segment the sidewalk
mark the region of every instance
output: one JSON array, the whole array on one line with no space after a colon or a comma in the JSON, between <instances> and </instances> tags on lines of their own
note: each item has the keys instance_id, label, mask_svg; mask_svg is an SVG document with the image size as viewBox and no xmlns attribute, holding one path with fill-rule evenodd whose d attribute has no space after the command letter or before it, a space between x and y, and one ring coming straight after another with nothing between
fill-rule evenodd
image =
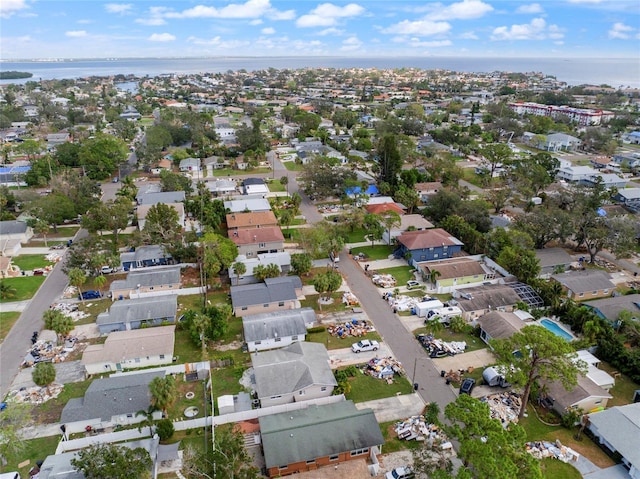
<instances>
[{"instance_id":1,"label":"sidewalk","mask_svg":"<svg viewBox=\"0 0 640 479\"><path fill-rule=\"evenodd\" d=\"M0 312L9 312L11 311L22 312L30 302L30 300L26 300L22 301L9 302L0 304Z\"/></svg>"}]
</instances>

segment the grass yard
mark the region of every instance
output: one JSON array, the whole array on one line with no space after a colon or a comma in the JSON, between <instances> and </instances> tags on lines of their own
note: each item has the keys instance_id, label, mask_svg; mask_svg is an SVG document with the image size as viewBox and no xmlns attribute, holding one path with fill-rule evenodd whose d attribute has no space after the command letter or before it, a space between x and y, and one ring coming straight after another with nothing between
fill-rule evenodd
<instances>
[{"instance_id":1,"label":"grass yard","mask_svg":"<svg viewBox=\"0 0 640 479\"><path fill-rule=\"evenodd\" d=\"M192 340L189 331L178 328L175 332L175 339L174 354L177 358L177 363L198 362L202 360L202 355L201 348L197 346Z\"/></svg>"},{"instance_id":2,"label":"grass yard","mask_svg":"<svg viewBox=\"0 0 640 479\"><path fill-rule=\"evenodd\" d=\"M47 424L59 422L62 410L68 401L72 398L78 398L83 397L92 380L90 379L80 382L65 384L63 389L59 396L44 403L39 405L34 405L32 409L32 416L38 424Z\"/></svg>"},{"instance_id":3,"label":"grass yard","mask_svg":"<svg viewBox=\"0 0 640 479\"><path fill-rule=\"evenodd\" d=\"M96 321L97 315L108 310L112 304L111 300L105 297L101 299L89 300L85 300L85 302L78 302L78 310L89 314L87 316L74 323L76 325L92 324ZM83 291L84 291L92 288L83 287Z\"/></svg>"},{"instance_id":4,"label":"grass yard","mask_svg":"<svg viewBox=\"0 0 640 479\"><path fill-rule=\"evenodd\" d=\"M355 402L362 402L390 397L394 396L398 393L403 394L409 394L413 392L413 388L408 379L404 377L395 376L392 384L387 384L385 380L375 378L359 372L354 378L350 378L351 391L346 395L346 399L352 400Z\"/></svg>"},{"instance_id":5,"label":"grass yard","mask_svg":"<svg viewBox=\"0 0 640 479\"><path fill-rule=\"evenodd\" d=\"M406 286L407 281L415 279L413 272L414 268L408 265L406 266L402 266L377 270L378 273L385 274L389 274L393 276L396 280L397 286Z\"/></svg>"},{"instance_id":6,"label":"grass yard","mask_svg":"<svg viewBox=\"0 0 640 479\"><path fill-rule=\"evenodd\" d=\"M304 165L297 163L294 161L283 161L282 163L285 168L289 171L303 171L304 167Z\"/></svg>"},{"instance_id":7,"label":"grass yard","mask_svg":"<svg viewBox=\"0 0 640 479\"><path fill-rule=\"evenodd\" d=\"M21 452L14 455L8 455L7 464L3 466L0 462L0 472L12 472L16 471L20 473L20 477L28 477L29 470L33 467L38 460L43 460L49 455L53 455L60 440L59 434L54 436L46 437L29 440L24 442L24 448ZM21 468L17 465L25 461L30 461L27 465Z\"/></svg>"},{"instance_id":8,"label":"grass yard","mask_svg":"<svg viewBox=\"0 0 640 479\"><path fill-rule=\"evenodd\" d=\"M632 402L634 393L636 390L640 389L640 385L633 382L625 375L620 373L607 363L603 362L600 364L600 368L615 377L615 386L609 391L613 398L607 402L607 407L619 406L629 404Z\"/></svg>"},{"instance_id":9,"label":"grass yard","mask_svg":"<svg viewBox=\"0 0 640 479\"><path fill-rule=\"evenodd\" d=\"M422 447L425 443L415 440L407 441L398 439L394 427L397 421L391 421L385 422L379 424L385 442L383 448L385 454L393 452L397 452L403 450L409 450L418 449Z\"/></svg>"},{"instance_id":10,"label":"grass yard","mask_svg":"<svg viewBox=\"0 0 640 479\"><path fill-rule=\"evenodd\" d=\"M272 179L267 182L267 186L268 186L270 192L284 192L286 191L286 187L281 183L279 179Z\"/></svg>"},{"instance_id":11,"label":"grass yard","mask_svg":"<svg viewBox=\"0 0 640 479\"><path fill-rule=\"evenodd\" d=\"M539 421L532 406L529 404L527 411L528 415L520 423L526 431L527 437L527 441L534 441L545 440L553 443L558 438L561 443L573 449L587 458L599 467L604 468L614 465L614 462L601 450L599 446L592 441L584 434L581 442L574 439L575 430L569 430L561 426L549 426Z\"/></svg>"},{"instance_id":12,"label":"grass yard","mask_svg":"<svg viewBox=\"0 0 640 479\"><path fill-rule=\"evenodd\" d=\"M9 278L1 280L2 283L7 284L15 290L11 297L0 298L0 303L5 303L9 302L26 300L32 298L44 281L46 276L25 276L23 277Z\"/></svg>"},{"instance_id":13,"label":"grass yard","mask_svg":"<svg viewBox=\"0 0 640 479\"><path fill-rule=\"evenodd\" d=\"M15 323L20 316L21 312L8 311L10 312L0 312L0 343L4 340Z\"/></svg>"},{"instance_id":14,"label":"grass yard","mask_svg":"<svg viewBox=\"0 0 640 479\"><path fill-rule=\"evenodd\" d=\"M448 328L438 332L434 336L439 339L449 342L456 341L456 342L463 341L467 342L467 347L466 352L474 351L487 348L487 345L478 337L472 333L457 333ZM421 334L426 334L429 332L426 327L422 327L413 331L414 335Z\"/></svg>"},{"instance_id":15,"label":"grass yard","mask_svg":"<svg viewBox=\"0 0 640 479\"><path fill-rule=\"evenodd\" d=\"M45 258L45 255L39 254L33 255L21 255L16 257L12 259L12 263L17 266L24 271L30 271L36 269L45 267L52 264L52 263Z\"/></svg>"},{"instance_id":16,"label":"grass yard","mask_svg":"<svg viewBox=\"0 0 640 479\"><path fill-rule=\"evenodd\" d=\"M272 172L271 168L263 167L261 168L256 168L249 170L239 170L228 168L221 169L217 169L213 170L213 175L216 177L220 177L235 176L251 174L260 174Z\"/></svg>"},{"instance_id":17,"label":"grass yard","mask_svg":"<svg viewBox=\"0 0 640 479\"><path fill-rule=\"evenodd\" d=\"M387 259L389 255L393 254L393 247L388 245L375 245L373 246L363 246L359 247L351 248L351 254L355 255L363 252L366 256L366 261Z\"/></svg>"},{"instance_id":18,"label":"grass yard","mask_svg":"<svg viewBox=\"0 0 640 479\"><path fill-rule=\"evenodd\" d=\"M377 332L370 332L365 335L360 337L346 336L342 338L330 335L326 330L321 332L308 333L306 339L309 342L323 343L328 350L352 347L351 346L352 344L360 340L364 339L382 341L382 339Z\"/></svg>"},{"instance_id":19,"label":"grass yard","mask_svg":"<svg viewBox=\"0 0 640 479\"><path fill-rule=\"evenodd\" d=\"M540 462L542 472L545 479L581 479L582 477L581 473L572 465L552 458L543 458Z\"/></svg>"},{"instance_id":20,"label":"grass yard","mask_svg":"<svg viewBox=\"0 0 640 479\"><path fill-rule=\"evenodd\" d=\"M300 233L298 228L281 228L284 238L285 238L285 242L295 242L299 243L300 241Z\"/></svg>"},{"instance_id":21,"label":"grass yard","mask_svg":"<svg viewBox=\"0 0 640 479\"><path fill-rule=\"evenodd\" d=\"M178 419L187 419L184 415L184 410L188 407L194 406L198 408L198 414L193 418L204 417L205 413L204 408L204 388L206 388L206 381L196 381L186 382L183 375L178 375L176 381L176 387L178 392L177 399L167 411L168 417L173 420ZM210 402L207 393L207 414L211 414L210 407ZM194 397L189 400L186 396L187 393L193 393Z\"/></svg>"},{"instance_id":22,"label":"grass yard","mask_svg":"<svg viewBox=\"0 0 640 479\"><path fill-rule=\"evenodd\" d=\"M324 313L343 312L347 310L347 306L341 302L342 297L342 293L335 292L331 294L331 298L333 299L333 303L329 304L322 304L322 307L318 302L319 295L307 295L305 300L300 301L302 307L308 307L313 308L316 313Z\"/></svg>"},{"instance_id":23,"label":"grass yard","mask_svg":"<svg viewBox=\"0 0 640 479\"><path fill-rule=\"evenodd\" d=\"M346 244L363 242L369 240L365 237L369 232L364 228L355 228L352 232L349 228L345 228L344 234L347 236L345 240Z\"/></svg>"},{"instance_id":24,"label":"grass yard","mask_svg":"<svg viewBox=\"0 0 640 479\"><path fill-rule=\"evenodd\" d=\"M74 225L69 226L65 226L59 225L57 233L52 230L47 235L47 239L54 238L72 238L80 230L80 226Z\"/></svg>"}]
</instances>

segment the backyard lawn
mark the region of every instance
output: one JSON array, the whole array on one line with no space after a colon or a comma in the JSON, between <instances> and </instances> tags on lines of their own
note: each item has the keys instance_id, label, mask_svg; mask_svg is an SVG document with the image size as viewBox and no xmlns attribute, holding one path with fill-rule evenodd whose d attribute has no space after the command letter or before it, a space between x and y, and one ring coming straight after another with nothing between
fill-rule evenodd
<instances>
[{"instance_id":1,"label":"backyard lawn","mask_svg":"<svg viewBox=\"0 0 640 479\"><path fill-rule=\"evenodd\" d=\"M544 458L540 461L544 479L581 479L582 477L581 473L572 465L552 458Z\"/></svg>"},{"instance_id":2,"label":"backyard lawn","mask_svg":"<svg viewBox=\"0 0 640 479\"><path fill-rule=\"evenodd\" d=\"M12 259L12 263L17 266L23 271L30 271L36 269L45 267L52 264L51 262L47 260L43 254L37 254L33 255L21 255L16 257Z\"/></svg>"},{"instance_id":3,"label":"backyard lawn","mask_svg":"<svg viewBox=\"0 0 640 479\"><path fill-rule=\"evenodd\" d=\"M350 229L346 228L344 232L346 236L345 242L348 244L353 243L358 243L363 242L368 240L366 236L369 232L364 228L355 228L352 232Z\"/></svg>"},{"instance_id":4,"label":"backyard lawn","mask_svg":"<svg viewBox=\"0 0 640 479\"><path fill-rule=\"evenodd\" d=\"M341 302L342 297L342 293L338 292L335 292L330 295L333 300L331 304L322 304L318 303L319 295L307 295L305 300L300 301L302 307L309 307L313 309L317 313L322 313L343 312L347 310L347 306Z\"/></svg>"},{"instance_id":5,"label":"backyard lawn","mask_svg":"<svg viewBox=\"0 0 640 479\"><path fill-rule=\"evenodd\" d=\"M29 470L33 467L38 460L43 460L49 455L53 455L60 440L60 435L46 437L29 440L24 442L24 450L17 454L8 456L6 465L0 464L0 472L12 472L16 471L20 473L20 477L28 477ZM28 460L28 464L21 468L17 465L22 463Z\"/></svg>"},{"instance_id":6,"label":"backyard lawn","mask_svg":"<svg viewBox=\"0 0 640 479\"><path fill-rule=\"evenodd\" d=\"M632 402L635 391L640 389L640 385L633 382L625 375L619 373L607 363L603 362L600 364L600 368L615 377L615 386L609 391L613 398L607 402L607 407L619 406L629 404Z\"/></svg>"},{"instance_id":7,"label":"backyard lawn","mask_svg":"<svg viewBox=\"0 0 640 479\"><path fill-rule=\"evenodd\" d=\"M285 186L281 184L280 180L278 179L270 179L272 180L268 180L267 185L270 192L285 192L286 190Z\"/></svg>"},{"instance_id":8,"label":"backyard lawn","mask_svg":"<svg viewBox=\"0 0 640 479\"><path fill-rule=\"evenodd\" d=\"M44 281L46 276L25 276L23 277L9 278L1 280L1 282L8 285L14 289L13 293L8 297L0 299L0 303L5 303L9 302L26 300L32 298Z\"/></svg>"},{"instance_id":9,"label":"backyard lawn","mask_svg":"<svg viewBox=\"0 0 640 479\"><path fill-rule=\"evenodd\" d=\"M17 312L10 311L8 312L0 312L0 343L3 341L19 317L21 313Z\"/></svg>"},{"instance_id":10,"label":"backyard lawn","mask_svg":"<svg viewBox=\"0 0 640 479\"><path fill-rule=\"evenodd\" d=\"M289 171L303 171L304 167L302 164L299 164L294 161L283 161L282 163L285 168Z\"/></svg>"},{"instance_id":11,"label":"backyard lawn","mask_svg":"<svg viewBox=\"0 0 640 479\"><path fill-rule=\"evenodd\" d=\"M351 248L351 254L356 255L363 252L366 256L366 260L376 260L387 259L393 252L393 247L388 245L376 245L372 246L366 246Z\"/></svg>"},{"instance_id":12,"label":"backyard lawn","mask_svg":"<svg viewBox=\"0 0 640 479\"><path fill-rule=\"evenodd\" d=\"M362 402L390 397L394 396L398 393L403 394L409 394L413 392L413 388L409 381L405 377L395 376L392 384L388 384L384 380L371 377L360 372L353 378L349 378L349 382L351 386L351 391L346 395L346 399L356 402Z\"/></svg>"},{"instance_id":13,"label":"backyard lawn","mask_svg":"<svg viewBox=\"0 0 640 479\"><path fill-rule=\"evenodd\" d=\"M382 341L382 339L377 332L370 332L365 335L360 337L346 336L342 338L330 335L325 329L325 331L308 333L305 339L309 342L323 343L328 350L344 348L349 348L354 343L364 339Z\"/></svg>"},{"instance_id":14,"label":"backyard lawn","mask_svg":"<svg viewBox=\"0 0 640 479\"><path fill-rule=\"evenodd\" d=\"M406 286L407 281L415 279L413 272L414 268L408 265L404 266L401 266L376 270L378 273L385 274L389 274L393 276L396 280L396 286L401 287Z\"/></svg>"}]
</instances>

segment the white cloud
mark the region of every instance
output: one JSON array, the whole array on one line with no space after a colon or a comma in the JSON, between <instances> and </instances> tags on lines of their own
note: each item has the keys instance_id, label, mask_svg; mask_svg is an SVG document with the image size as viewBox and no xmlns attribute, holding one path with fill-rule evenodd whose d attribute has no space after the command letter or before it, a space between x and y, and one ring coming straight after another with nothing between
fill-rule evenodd
<instances>
[{"instance_id":1,"label":"white cloud","mask_svg":"<svg viewBox=\"0 0 640 479\"><path fill-rule=\"evenodd\" d=\"M541 40L549 38L556 40L565 37L561 29L556 25L547 25L543 18L533 18L529 24L515 24L510 27L504 26L498 27L494 29L491 35L491 40Z\"/></svg>"},{"instance_id":2,"label":"white cloud","mask_svg":"<svg viewBox=\"0 0 640 479\"><path fill-rule=\"evenodd\" d=\"M626 39L631 38L631 34L634 30L634 28L623 23L617 22L611 28L608 33L609 38L614 39Z\"/></svg>"},{"instance_id":3,"label":"white cloud","mask_svg":"<svg viewBox=\"0 0 640 479\"><path fill-rule=\"evenodd\" d=\"M463 0L462 2L454 3L447 6L440 4L434 5L432 11L426 16L431 20L453 20L455 19L462 20L479 18L494 10L492 6L479 0Z\"/></svg>"},{"instance_id":4,"label":"white cloud","mask_svg":"<svg viewBox=\"0 0 640 479\"><path fill-rule=\"evenodd\" d=\"M188 38L188 42L192 43L196 45L209 46L214 46L220 49L237 49L249 46L252 44L248 41L234 40L229 40L225 41L219 36L209 39L204 39L192 36Z\"/></svg>"},{"instance_id":5,"label":"white cloud","mask_svg":"<svg viewBox=\"0 0 640 479\"><path fill-rule=\"evenodd\" d=\"M67 31L65 32L65 36L73 38L77 38L86 37L88 33L84 30L77 30L75 31Z\"/></svg>"},{"instance_id":6,"label":"white cloud","mask_svg":"<svg viewBox=\"0 0 640 479\"><path fill-rule=\"evenodd\" d=\"M602 2L602 0L567 0L570 2L568 3L579 4L598 4Z\"/></svg>"},{"instance_id":7,"label":"white cloud","mask_svg":"<svg viewBox=\"0 0 640 479\"><path fill-rule=\"evenodd\" d=\"M148 16L143 18L139 18L135 20L136 23L149 26L159 26L164 25L167 23L162 16L169 10L165 7L150 7L148 11Z\"/></svg>"},{"instance_id":8,"label":"white cloud","mask_svg":"<svg viewBox=\"0 0 640 479\"><path fill-rule=\"evenodd\" d=\"M405 20L383 30L384 33L388 33L404 35L409 35L428 36L442 34L449 32L451 29L451 25L446 22L435 22L428 20L423 20L413 21Z\"/></svg>"},{"instance_id":9,"label":"white cloud","mask_svg":"<svg viewBox=\"0 0 640 479\"><path fill-rule=\"evenodd\" d=\"M461 39L474 40L478 40L479 38L473 31L469 31L469 32L462 33L460 36Z\"/></svg>"},{"instance_id":10,"label":"white cloud","mask_svg":"<svg viewBox=\"0 0 640 479\"><path fill-rule=\"evenodd\" d=\"M361 48L363 44L363 42L358 39L357 36L353 36L348 38L343 41L340 50L345 51L352 51L357 50Z\"/></svg>"},{"instance_id":11,"label":"white cloud","mask_svg":"<svg viewBox=\"0 0 640 479\"><path fill-rule=\"evenodd\" d=\"M538 14L543 12L543 9L540 4L536 3L525 5L520 6L516 9L516 13L527 14Z\"/></svg>"},{"instance_id":12,"label":"white cloud","mask_svg":"<svg viewBox=\"0 0 640 479\"><path fill-rule=\"evenodd\" d=\"M105 4L105 9L108 13L117 14L121 14L121 15L129 13L132 10L133 6L132 4L123 4L113 3Z\"/></svg>"},{"instance_id":13,"label":"white cloud","mask_svg":"<svg viewBox=\"0 0 640 479\"><path fill-rule=\"evenodd\" d=\"M249 22L249 25L254 26L261 25L263 22L263 20L259 19L254 19Z\"/></svg>"},{"instance_id":14,"label":"white cloud","mask_svg":"<svg viewBox=\"0 0 640 479\"><path fill-rule=\"evenodd\" d=\"M249 0L245 3L241 4L229 4L223 7L219 8L209 6L199 5L181 12L168 12L165 16L169 18L233 18L237 19L244 18L254 18L259 17L271 10L270 0Z\"/></svg>"},{"instance_id":15,"label":"white cloud","mask_svg":"<svg viewBox=\"0 0 640 479\"><path fill-rule=\"evenodd\" d=\"M2 0L0 3L0 17L4 18L8 18L17 12L21 10L29 8L30 7L26 4L26 0Z\"/></svg>"},{"instance_id":16,"label":"white cloud","mask_svg":"<svg viewBox=\"0 0 640 479\"><path fill-rule=\"evenodd\" d=\"M148 40L154 42L168 42L176 40L176 38L174 35L167 33L154 33L148 37Z\"/></svg>"},{"instance_id":17,"label":"white cloud","mask_svg":"<svg viewBox=\"0 0 640 479\"><path fill-rule=\"evenodd\" d=\"M353 3L347 4L343 8L330 3L325 3L319 5L308 14L302 16L296 22L297 27L330 27L336 25L339 18L347 18L357 16L363 14L365 10L362 6Z\"/></svg>"},{"instance_id":18,"label":"white cloud","mask_svg":"<svg viewBox=\"0 0 640 479\"><path fill-rule=\"evenodd\" d=\"M323 30L317 33L317 35L322 36L339 36L344 34L344 30L339 29L332 27Z\"/></svg>"},{"instance_id":19,"label":"white cloud","mask_svg":"<svg viewBox=\"0 0 640 479\"><path fill-rule=\"evenodd\" d=\"M275 34L276 30L274 28L270 27L266 27L261 30L261 34L262 33L266 35L271 35Z\"/></svg>"},{"instance_id":20,"label":"white cloud","mask_svg":"<svg viewBox=\"0 0 640 479\"><path fill-rule=\"evenodd\" d=\"M285 20L292 20L295 18L296 14L295 10L290 10L282 11L271 9L266 14L267 18L271 20L278 20L276 21Z\"/></svg>"}]
</instances>

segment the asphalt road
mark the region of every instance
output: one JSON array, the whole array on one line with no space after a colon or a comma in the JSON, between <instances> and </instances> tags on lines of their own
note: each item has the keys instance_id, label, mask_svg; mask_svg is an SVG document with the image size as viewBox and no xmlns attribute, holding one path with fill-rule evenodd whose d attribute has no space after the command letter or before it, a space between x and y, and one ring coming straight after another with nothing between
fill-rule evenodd
<instances>
[{"instance_id":1,"label":"asphalt road","mask_svg":"<svg viewBox=\"0 0 640 479\"><path fill-rule=\"evenodd\" d=\"M394 357L402 363L410 381L414 381L419 384L418 393L426 403L435 402L439 404L440 410L444 411L445 406L456 399L456 394L449 385L446 385L444 379L440 377L440 372L419 343L400 323L397 317L382 299L379 291L366 276L358 264L344 251L340 255L340 271L344 275L351 290L359 299L362 307L373 322L383 340L393 353Z\"/></svg>"}]
</instances>

